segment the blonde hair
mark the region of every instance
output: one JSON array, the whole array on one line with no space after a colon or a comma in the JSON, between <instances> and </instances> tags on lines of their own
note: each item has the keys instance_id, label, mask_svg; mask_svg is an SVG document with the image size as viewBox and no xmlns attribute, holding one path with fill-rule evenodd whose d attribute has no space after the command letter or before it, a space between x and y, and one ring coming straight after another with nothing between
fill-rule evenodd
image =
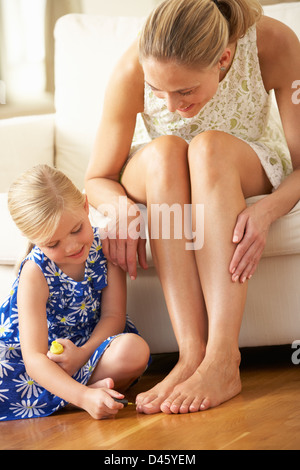
<instances>
[{"instance_id":1,"label":"blonde hair","mask_svg":"<svg viewBox=\"0 0 300 470\"><path fill-rule=\"evenodd\" d=\"M12 218L21 232L31 243L28 249L28 253L34 244L43 244L50 240L56 230L62 214L65 209L74 212L84 206L86 199L85 195L73 184L69 178L60 171L43 164L34 167L23 174L11 185L8 195L8 207Z\"/></svg>"},{"instance_id":2,"label":"blonde hair","mask_svg":"<svg viewBox=\"0 0 300 470\"><path fill-rule=\"evenodd\" d=\"M139 46L140 50L140 61L150 57L160 60L174 60L183 65L189 66L200 65L205 68L217 63L228 44L244 36L249 27L256 23L262 14L262 8L258 0L165 0L157 7L147 19L140 36Z\"/></svg>"}]
</instances>

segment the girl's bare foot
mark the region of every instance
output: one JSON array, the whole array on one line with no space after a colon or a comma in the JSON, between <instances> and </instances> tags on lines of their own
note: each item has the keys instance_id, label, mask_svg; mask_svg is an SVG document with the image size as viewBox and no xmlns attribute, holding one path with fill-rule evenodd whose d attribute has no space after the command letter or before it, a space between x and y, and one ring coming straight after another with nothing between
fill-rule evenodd
<instances>
[{"instance_id":1,"label":"girl's bare foot","mask_svg":"<svg viewBox=\"0 0 300 470\"><path fill-rule=\"evenodd\" d=\"M239 394L241 390L241 384L239 371L240 359L240 352L230 359L223 357L205 358L197 370L187 379L183 382L175 386L173 391L161 404L161 411L165 413L184 413L202 411L212 407L215 407Z\"/></svg>"},{"instance_id":2,"label":"girl's bare foot","mask_svg":"<svg viewBox=\"0 0 300 470\"><path fill-rule=\"evenodd\" d=\"M112 378L106 378L97 381L93 383L90 383L88 382L87 386L91 388L104 388L113 389L114 387L114 382Z\"/></svg>"}]
</instances>

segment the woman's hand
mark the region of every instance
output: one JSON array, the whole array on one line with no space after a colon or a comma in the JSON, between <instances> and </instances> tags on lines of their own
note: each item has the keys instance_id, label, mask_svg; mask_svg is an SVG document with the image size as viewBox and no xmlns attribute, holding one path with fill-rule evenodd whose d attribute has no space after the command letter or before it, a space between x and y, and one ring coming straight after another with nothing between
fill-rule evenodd
<instances>
[{"instance_id":1,"label":"woman's hand","mask_svg":"<svg viewBox=\"0 0 300 470\"><path fill-rule=\"evenodd\" d=\"M68 339L63 339L61 338L56 341L63 346L64 350L61 354L54 354L48 351L47 356L48 358L59 365L68 375L73 376L85 363L87 361L86 354L81 348L76 346L73 342Z\"/></svg>"},{"instance_id":2,"label":"woman's hand","mask_svg":"<svg viewBox=\"0 0 300 470\"><path fill-rule=\"evenodd\" d=\"M100 234L103 252L106 258L114 264L119 266L127 273L133 281L137 276L137 257L141 267L144 269L148 268L146 256L146 248L145 225L142 214L136 205L127 207L128 211L124 211L124 213L119 215L118 220L111 221L104 229L100 229Z\"/></svg>"},{"instance_id":3,"label":"woman's hand","mask_svg":"<svg viewBox=\"0 0 300 470\"><path fill-rule=\"evenodd\" d=\"M265 212L260 209L259 202L247 208L239 214L233 235L233 242L237 245L232 259L230 265L229 270L232 276L233 282L239 281L243 283L253 275L257 267L265 247L267 237L270 225L270 221Z\"/></svg>"}]
</instances>

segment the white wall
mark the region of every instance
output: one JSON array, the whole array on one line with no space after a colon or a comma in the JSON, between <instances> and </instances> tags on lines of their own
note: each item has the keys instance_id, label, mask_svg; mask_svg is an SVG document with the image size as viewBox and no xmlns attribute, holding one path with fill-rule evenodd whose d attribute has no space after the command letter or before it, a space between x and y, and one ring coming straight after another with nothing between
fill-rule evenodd
<instances>
[{"instance_id":1,"label":"white wall","mask_svg":"<svg viewBox=\"0 0 300 470\"><path fill-rule=\"evenodd\" d=\"M93 14L119 16L147 16L155 6L159 4L161 0L82 0L82 5L84 13Z\"/></svg>"}]
</instances>

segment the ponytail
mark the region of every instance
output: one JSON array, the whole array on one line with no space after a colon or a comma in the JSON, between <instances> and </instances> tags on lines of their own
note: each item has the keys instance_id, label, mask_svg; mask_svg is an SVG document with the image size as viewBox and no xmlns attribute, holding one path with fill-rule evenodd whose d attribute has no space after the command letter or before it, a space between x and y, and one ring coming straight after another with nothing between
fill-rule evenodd
<instances>
[{"instance_id":1,"label":"ponytail","mask_svg":"<svg viewBox=\"0 0 300 470\"><path fill-rule=\"evenodd\" d=\"M229 31L229 42L233 42L244 36L249 28L259 20L262 15L262 8L260 4L257 0L216 0L216 2L220 11L226 19L228 23Z\"/></svg>"},{"instance_id":2,"label":"ponytail","mask_svg":"<svg viewBox=\"0 0 300 470\"><path fill-rule=\"evenodd\" d=\"M29 241L28 240L27 245L25 252L20 259L17 260L14 267L14 272L15 270L16 275L18 275L21 265L23 261L29 254L32 250L34 248L35 244Z\"/></svg>"},{"instance_id":3,"label":"ponytail","mask_svg":"<svg viewBox=\"0 0 300 470\"><path fill-rule=\"evenodd\" d=\"M190 66L200 65L205 68L217 63L229 42L233 42L245 35L246 31L259 19L262 13L262 8L257 0L164 0L152 13L147 19L140 36L140 58L141 62L149 56L159 60L174 60L183 65Z\"/></svg>"}]
</instances>

